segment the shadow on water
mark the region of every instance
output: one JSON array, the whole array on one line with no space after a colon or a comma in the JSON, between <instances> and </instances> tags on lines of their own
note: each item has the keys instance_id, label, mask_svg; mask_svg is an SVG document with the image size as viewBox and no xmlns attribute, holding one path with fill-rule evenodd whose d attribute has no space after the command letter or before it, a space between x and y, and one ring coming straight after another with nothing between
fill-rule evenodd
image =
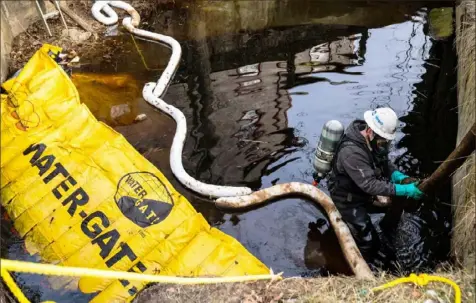
<instances>
[{"instance_id":1,"label":"shadow on water","mask_svg":"<svg viewBox=\"0 0 476 303\"><path fill-rule=\"evenodd\" d=\"M422 76L422 80L414 86L415 97L413 101L414 106L411 112L400 120L406 124L401 131L406 135L398 142L398 147L404 151L395 161L403 171L411 172L421 178L428 177L447 157L452 151L456 143L457 127L457 107L456 76L457 58L454 52L453 43L453 38L446 41L433 41L425 65L426 72ZM397 252L397 259L405 271L421 271L434 266L439 262L448 259L450 243L451 221L451 188L449 182L440 187L433 193L426 197L423 203L407 203L405 218L400 224L399 229L403 231L396 237L396 245L402 246L401 250ZM420 231L418 236L412 235L412 229ZM428 27L424 26L424 32L428 33Z\"/></svg>"},{"instance_id":2,"label":"shadow on water","mask_svg":"<svg viewBox=\"0 0 476 303\"><path fill-rule=\"evenodd\" d=\"M455 56L451 41L436 41L427 34L427 14L432 7L451 6L452 2L380 2L372 4L349 1L336 2L294 1L226 1L198 2L176 1L176 5L160 8L157 14L145 21L145 27L175 37L182 44L183 54L178 72L164 99L181 110L187 118L188 130L183 157L185 169L198 180L215 184L246 185L256 189L291 181L312 182L312 155L323 125L330 119L337 119L346 125L363 114L366 109L390 105L401 118L402 123L391 156L402 169L412 175L423 176L429 175L454 147L456 126L454 65ZM114 57L81 58L88 64L73 73L73 78L84 101L98 118L115 127L148 159L158 167L207 219L211 224L237 239L253 254L274 270L284 271L287 276L298 275L311 276L338 273L350 274L333 231L322 211L307 201L293 197L250 211L230 213L218 209L205 199L196 196L178 183L171 173L168 161L168 152L175 129L171 119L151 108L141 99L140 88L143 83L157 79L166 64L170 53L163 47L120 33L107 38L114 45L120 45L121 51ZM450 207L449 185L427 202L408 209L406 228L396 237L405 244L397 255L404 266L417 269L432 265L432 261L446 260L449 246ZM128 89L115 82L117 92L134 92L131 96L114 98L109 102L94 102L92 97L87 97L87 73L102 74L122 74L137 81ZM31 297L66 299L40 286L36 279L21 275L19 280L31 290ZM16 259L27 258L19 242L13 241L1 255ZM130 124L137 113L147 113L146 121ZM78 294L76 301L88 299ZM410 248L418 253L411 255Z\"/></svg>"}]
</instances>

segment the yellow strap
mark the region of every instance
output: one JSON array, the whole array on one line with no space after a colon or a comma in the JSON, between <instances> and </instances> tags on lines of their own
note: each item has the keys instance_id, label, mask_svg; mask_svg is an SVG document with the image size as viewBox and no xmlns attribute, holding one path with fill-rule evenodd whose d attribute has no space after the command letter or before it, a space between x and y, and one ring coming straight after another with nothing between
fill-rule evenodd
<instances>
[{"instance_id":1,"label":"yellow strap","mask_svg":"<svg viewBox=\"0 0 476 303\"><path fill-rule=\"evenodd\" d=\"M266 275L207 278L188 278L141 274L128 272L75 267L62 266L1 259L1 275L10 290L20 303L30 303L30 301L26 298L8 272L9 270L19 272L50 275L84 277L109 278L135 281L183 284L203 284L226 283L252 281L274 279L282 279L282 273L275 275L273 273ZM408 277L400 278L371 289L371 292L375 292L390 288L399 284L411 282L420 286L424 286L431 282L441 282L452 286L455 292L455 303L461 303L461 291L458 285L452 280L442 277L423 274L418 275L412 274Z\"/></svg>"},{"instance_id":2,"label":"yellow strap","mask_svg":"<svg viewBox=\"0 0 476 303\"><path fill-rule=\"evenodd\" d=\"M371 292L375 292L383 290L389 288L393 287L399 284L411 282L420 286L424 286L431 282L440 282L445 283L449 285L454 289L455 293L455 303L461 303L461 291L458 285L453 281L449 279L443 277L424 274L417 275L412 273L409 277L400 278L371 289Z\"/></svg>"},{"instance_id":3,"label":"yellow strap","mask_svg":"<svg viewBox=\"0 0 476 303\"><path fill-rule=\"evenodd\" d=\"M166 283L183 284L205 284L228 283L263 280L270 280L281 279L282 273L276 274L242 276L205 278L199 277L188 278L180 277L154 275L120 271L94 269L90 268L74 267L46 264L18 261L13 260L1 259L1 263L2 269L10 271L22 272L38 274L62 276L89 277L112 279L121 279L134 281Z\"/></svg>"},{"instance_id":4,"label":"yellow strap","mask_svg":"<svg viewBox=\"0 0 476 303\"><path fill-rule=\"evenodd\" d=\"M7 269L3 267L3 261L2 263L1 272L1 276L3 279L5 283L12 293L15 296L19 303L30 303L30 302L24 295L7 270Z\"/></svg>"},{"instance_id":5,"label":"yellow strap","mask_svg":"<svg viewBox=\"0 0 476 303\"><path fill-rule=\"evenodd\" d=\"M24 295L11 276L8 271L20 272L37 274L61 276L90 277L112 279L121 279L133 281L152 282L182 284L205 284L228 283L263 280L278 280L282 279L282 273L275 274L271 273L267 275L258 275L210 278L189 278L153 275L119 271L94 269L88 268L63 266L19 261L5 259L1 259L1 275L10 290L20 303L31 303Z\"/></svg>"}]
</instances>

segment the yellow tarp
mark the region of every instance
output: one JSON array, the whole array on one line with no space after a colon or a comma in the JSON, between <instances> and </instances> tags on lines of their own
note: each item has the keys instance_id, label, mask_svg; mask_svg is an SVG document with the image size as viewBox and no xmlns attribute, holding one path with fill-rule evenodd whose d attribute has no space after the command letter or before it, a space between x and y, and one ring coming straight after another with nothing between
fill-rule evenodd
<instances>
[{"instance_id":1,"label":"yellow tarp","mask_svg":"<svg viewBox=\"0 0 476 303\"><path fill-rule=\"evenodd\" d=\"M1 202L19 233L25 240L27 250L32 254L38 253L44 262L92 268L126 270L155 274L183 276L220 276L266 274L269 269L252 255L236 240L209 225L201 214L197 213L188 201L175 190L161 172L143 157L117 132L97 120L80 100L77 90L64 71L54 60L61 48L45 44L29 61L18 76L2 84L7 93L1 95ZM79 280L65 278L61 283L88 293L97 293L93 302L130 301L145 284L136 282L83 278Z\"/></svg>"}]
</instances>

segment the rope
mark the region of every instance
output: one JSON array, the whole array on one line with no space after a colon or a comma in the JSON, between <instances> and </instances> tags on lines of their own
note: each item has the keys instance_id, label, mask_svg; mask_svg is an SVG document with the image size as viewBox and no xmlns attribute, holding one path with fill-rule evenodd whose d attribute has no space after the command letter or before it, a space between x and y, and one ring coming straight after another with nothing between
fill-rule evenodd
<instances>
[{"instance_id":1,"label":"rope","mask_svg":"<svg viewBox=\"0 0 476 303\"><path fill-rule=\"evenodd\" d=\"M35 274L60 276L81 277L89 277L109 279L117 279L133 281L179 284L184 285L227 283L245 282L263 280L278 280L282 279L282 273L275 274L271 271L269 275L254 275L244 276L193 278L154 275L120 271L94 269L90 268L75 267L47 264L36 263L12 260L5 259L1 259L1 276L12 293L20 303L31 303L24 295L9 273L11 271Z\"/></svg>"},{"instance_id":2,"label":"rope","mask_svg":"<svg viewBox=\"0 0 476 303\"><path fill-rule=\"evenodd\" d=\"M430 282L441 282L449 285L453 288L455 293L454 298L455 296L454 303L461 303L461 291L459 287L455 282L450 279L438 276L434 276L426 274L421 274L417 276L416 274L412 274L408 277L400 278L371 289L370 291L373 292L381 291L398 285L404 283L413 283L420 286L426 286Z\"/></svg>"},{"instance_id":3,"label":"rope","mask_svg":"<svg viewBox=\"0 0 476 303\"><path fill-rule=\"evenodd\" d=\"M130 37L131 35L132 40L137 51L146 70L151 71L160 71L164 69L160 68L156 68L158 69L153 68L149 68L143 55L141 50L140 50L138 45L134 37L135 36L131 34Z\"/></svg>"},{"instance_id":4,"label":"rope","mask_svg":"<svg viewBox=\"0 0 476 303\"><path fill-rule=\"evenodd\" d=\"M281 279L282 273L276 274L272 273L265 275L233 276L229 277L188 278L184 277L166 276L154 275L122 271L106 270L79 267L75 267L47 264L1 259L2 270L47 275L81 277L89 277L111 279L120 279L134 281L148 282L169 283L187 285L200 284L230 283L263 280L272 280Z\"/></svg>"},{"instance_id":5,"label":"rope","mask_svg":"<svg viewBox=\"0 0 476 303\"><path fill-rule=\"evenodd\" d=\"M248 281L267 280L278 280L282 279L282 273L275 274L271 271L269 275L238 276L230 277L202 278L191 278L164 276L134 273L121 271L103 270L87 268L63 266L48 264L44 264L4 259L1 259L1 276L12 293L20 303L30 303L8 272L13 271L34 274L80 277L89 277L111 279L120 279L133 281L167 283L187 285L246 282ZM454 303L461 303L461 291L458 285L450 279L438 276L423 274L418 275L412 274L408 277L399 278L369 290L373 293L397 286L404 283L413 283L419 286L425 286L431 282L441 282L452 286L455 292Z\"/></svg>"},{"instance_id":6,"label":"rope","mask_svg":"<svg viewBox=\"0 0 476 303\"><path fill-rule=\"evenodd\" d=\"M4 266L2 261L1 276L5 283L15 297L19 303L30 303L30 302L24 295L7 270Z\"/></svg>"}]
</instances>

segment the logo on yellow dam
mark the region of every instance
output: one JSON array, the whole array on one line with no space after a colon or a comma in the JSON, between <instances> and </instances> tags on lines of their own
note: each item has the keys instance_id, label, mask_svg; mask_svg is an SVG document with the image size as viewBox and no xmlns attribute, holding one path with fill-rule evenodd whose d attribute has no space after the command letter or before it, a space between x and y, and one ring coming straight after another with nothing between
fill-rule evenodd
<instances>
[{"instance_id":1,"label":"logo on yellow dam","mask_svg":"<svg viewBox=\"0 0 476 303\"><path fill-rule=\"evenodd\" d=\"M127 174L120 179L115 196L114 196L116 203L123 214L134 223L143 228L145 228L163 221L171 212L173 205L173 199L160 179L151 173L147 172L137 172Z\"/></svg>"}]
</instances>

